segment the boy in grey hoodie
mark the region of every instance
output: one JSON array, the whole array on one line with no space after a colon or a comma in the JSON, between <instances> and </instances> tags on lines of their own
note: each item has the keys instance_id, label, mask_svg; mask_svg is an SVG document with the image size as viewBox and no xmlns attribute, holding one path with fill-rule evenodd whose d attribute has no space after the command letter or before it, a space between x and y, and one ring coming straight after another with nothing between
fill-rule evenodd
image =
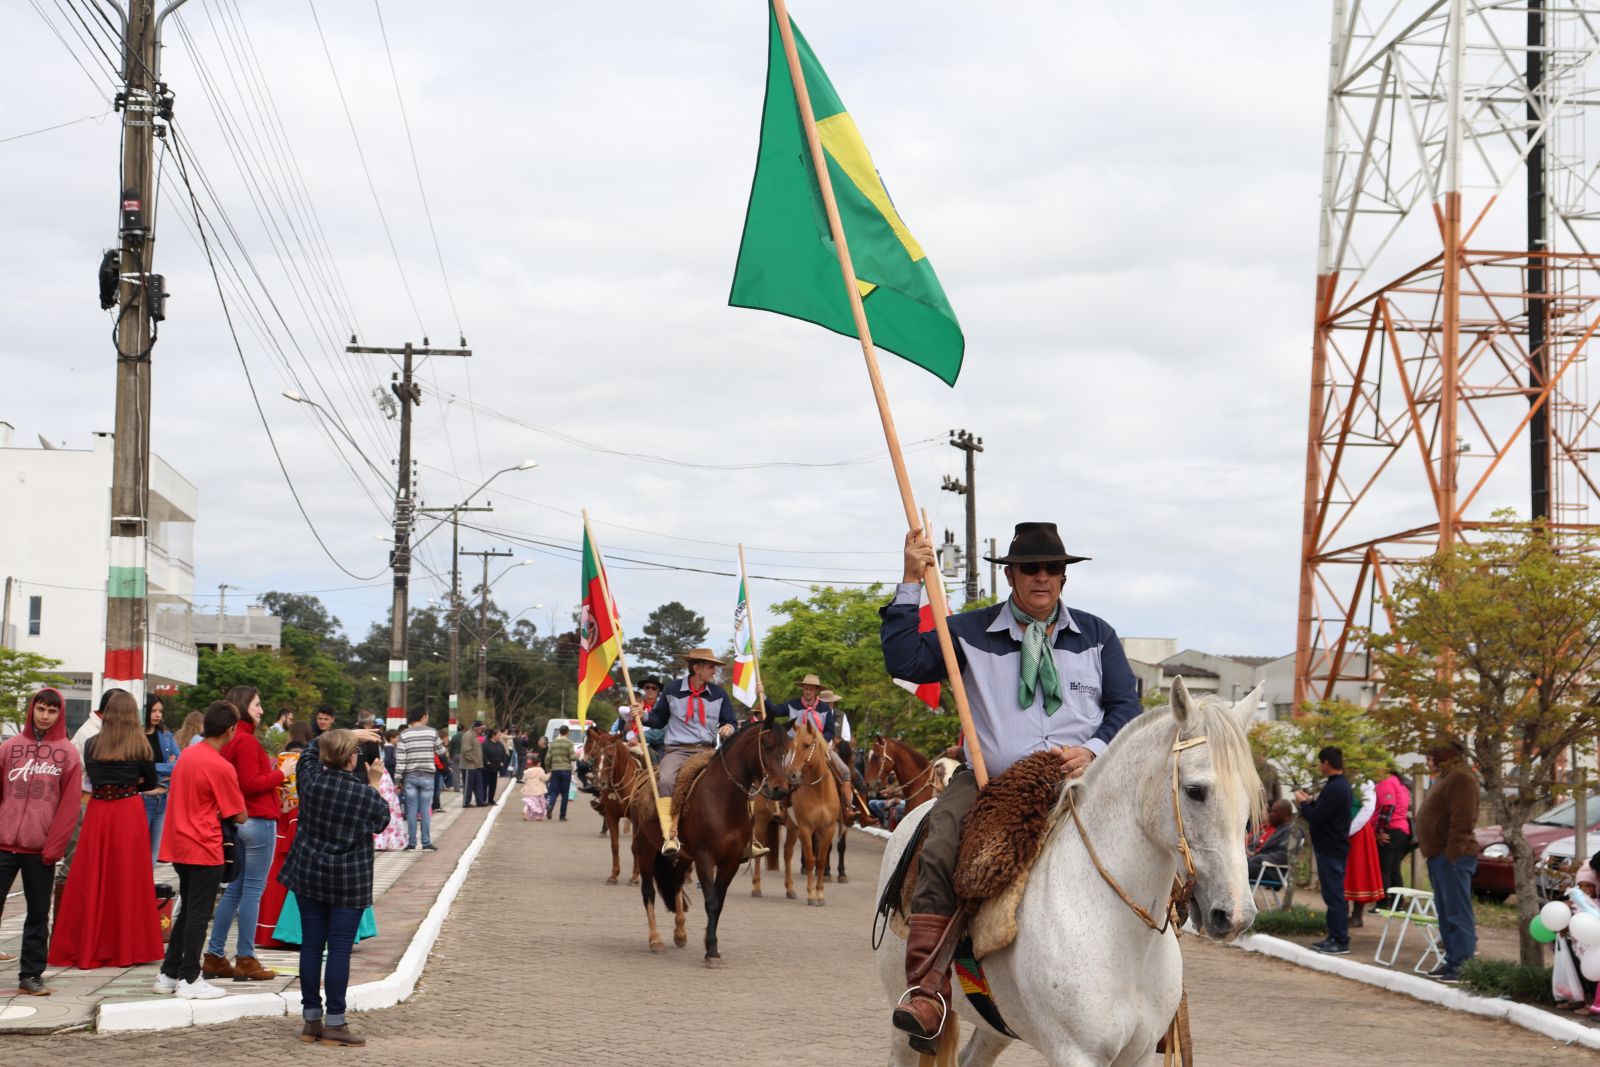
<instances>
[{"instance_id":1,"label":"boy in grey hoodie","mask_svg":"<svg viewBox=\"0 0 1600 1067\"><path fill-rule=\"evenodd\" d=\"M16 877L21 874L26 905L19 969L18 993L39 996L51 993L41 980L48 952L50 900L54 865L61 859L79 816L82 763L78 751L66 738L64 702L57 689L43 688L28 703L23 729L0 745L0 907L7 896Z\"/></svg>"}]
</instances>

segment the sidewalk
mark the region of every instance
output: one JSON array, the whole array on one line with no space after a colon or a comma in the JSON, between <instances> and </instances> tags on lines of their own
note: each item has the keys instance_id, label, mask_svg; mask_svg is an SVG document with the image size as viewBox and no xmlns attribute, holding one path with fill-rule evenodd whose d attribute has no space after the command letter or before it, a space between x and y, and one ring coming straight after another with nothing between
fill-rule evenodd
<instances>
[{"instance_id":1,"label":"sidewalk","mask_svg":"<svg viewBox=\"0 0 1600 1067\"><path fill-rule=\"evenodd\" d=\"M392 851L375 853L374 910L379 934L352 950L351 985L383 978L394 970L419 925L482 822L487 808L461 809L461 794L448 791L443 798L444 811L432 815L432 838L438 853ZM151 993L158 962L124 969L48 968L44 981L54 992L50 997L32 997L14 993L14 961L0 963L0 1033L42 1034L93 1027L100 1005L171 999ZM249 982L218 981L231 997L244 994L285 993L297 987L298 949L259 949L257 954L264 966L278 970L280 976L272 981ZM0 951L18 953L24 912L20 883L6 901L0 928ZM155 882L177 885L177 878L168 864L156 867ZM212 1002L224 1015L227 999ZM513 785L502 779L499 796Z\"/></svg>"}]
</instances>

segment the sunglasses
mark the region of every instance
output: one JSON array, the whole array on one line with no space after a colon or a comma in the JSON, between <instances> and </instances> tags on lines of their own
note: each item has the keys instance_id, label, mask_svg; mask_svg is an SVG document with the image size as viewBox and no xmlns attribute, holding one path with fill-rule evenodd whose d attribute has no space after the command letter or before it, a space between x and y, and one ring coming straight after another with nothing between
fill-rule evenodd
<instances>
[{"instance_id":1,"label":"sunglasses","mask_svg":"<svg viewBox=\"0 0 1600 1067\"><path fill-rule=\"evenodd\" d=\"M1035 576L1042 571L1051 576L1060 576L1064 574L1066 564L1062 561L1052 561L1043 563L1022 563L1013 565L1022 574L1028 576Z\"/></svg>"}]
</instances>

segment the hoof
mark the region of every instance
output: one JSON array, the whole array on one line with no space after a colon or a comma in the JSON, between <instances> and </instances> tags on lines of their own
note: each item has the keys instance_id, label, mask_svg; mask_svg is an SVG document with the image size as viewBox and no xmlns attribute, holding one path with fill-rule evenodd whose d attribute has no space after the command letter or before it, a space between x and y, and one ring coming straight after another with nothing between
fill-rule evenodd
<instances>
[{"instance_id":1,"label":"hoof","mask_svg":"<svg viewBox=\"0 0 1600 1067\"><path fill-rule=\"evenodd\" d=\"M829 873L824 875L823 881L826 883L830 883L833 881L833 877L831 873Z\"/></svg>"},{"instance_id":2,"label":"hoof","mask_svg":"<svg viewBox=\"0 0 1600 1067\"><path fill-rule=\"evenodd\" d=\"M649 948L652 953L660 953L665 951L665 944L658 940L649 942Z\"/></svg>"},{"instance_id":3,"label":"hoof","mask_svg":"<svg viewBox=\"0 0 1600 1067\"><path fill-rule=\"evenodd\" d=\"M786 898L791 900L797 898L797 893L791 889L786 891Z\"/></svg>"},{"instance_id":4,"label":"hoof","mask_svg":"<svg viewBox=\"0 0 1600 1067\"><path fill-rule=\"evenodd\" d=\"M719 956L707 956L704 961L705 967L709 969L719 969L725 966L724 960Z\"/></svg>"},{"instance_id":5,"label":"hoof","mask_svg":"<svg viewBox=\"0 0 1600 1067\"><path fill-rule=\"evenodd\" d=\"M806 902L808 907L815 907L817 904L816 899L808 898Z\"/></svg>"},{"instance_id":6,"label":"hoof","mask_svg":"<svg viewBox=\"0 0 1600 1067\"><path fill-rule=\"evenodd\" d=\"M686 932L675 932L673 939L675 945L680 948L686 947L687 943L687 936Z\"/></svg>"},{"instance_id":7,"label":"hoof","mask_svg":"<svg viewBox=\"0 0 1600 1067\"><path fill-rule=\"evenodd\" d=\"M751 892L751 896L758 898L762 896L762 890L759 888L754 888Z\"/></svg>"},{"instance_id":8,"label":"hoof","mask_svg":"<svg viewBox=\"0 0 1600 1067\"><path fill-rule=\"evenodd\" d=\"M846 874L841 873L836 880L840 884L847 884L849 880Z\"/></svg>"},{"instance_id":9,"label":"hoof","mask_svg":"<svg viewBox=\"0 0 1600 1067\"><path fill-rule=\"evenodd\" d=\"M614 885L618 884L618 876L612 876L607 878L605 882L606 885Z\"/></svg>"},{"instance_id":10,"label":"hoof","mask_svg":"<svg viewBox=\"0 0 1600 1067\"><path fill-rule=\"evenodd\" d=\"M815 906L820 907L825 906L825 897L818 897L815 902Z\"/></svg>"},{"instance_id":11,"label":"hoof","mask_svg":"<svg viewBox=\"0 0 1600 1067\"><path fill-rule=\"evenodd\" d=\"M628 886L638 886L640 881L639 876L635 876L629 879Z\"/></svg>"}]
</instances>

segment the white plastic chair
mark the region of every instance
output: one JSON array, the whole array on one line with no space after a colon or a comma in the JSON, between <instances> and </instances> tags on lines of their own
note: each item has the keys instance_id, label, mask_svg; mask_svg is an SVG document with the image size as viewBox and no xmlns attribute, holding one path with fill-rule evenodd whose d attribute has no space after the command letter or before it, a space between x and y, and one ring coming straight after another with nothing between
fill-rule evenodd
<instances>
[{"instance_id":1,"label":"white plastic chair","mask_svg":"<svg viewBox=\"0 0 1600 1067\"><path fill-rule=\"evenodd\" d=\"M1388 892L1397 900L1407 901L1405 909L1379 908L1374 910L1385 917L1385 923L1373 960L1381 965L1393 967L1402 948L1407 931L1414 925L1423 932L1426 942L1425 949L1413 969L1414 973L1424 973L1445 960L1439 933L1439 923L1432 892L1404 887L1393 887ZM1384 954L1392 924L1397 919L1401 920L1399 928L1386 960Z\"/></svg>"},{"instance_id":2,"label":"white plastic chair","mask_svg":"<svg viewBox=\"0 0 1600 1067\"><path fill-rule=\"evenodd\" d=\"M1290 870L1287 866L1262 862L1252 883L1253 896L1264 896L1265 900L1274 910L1282 908L1284 891L1290 876Z\"/></svg>"}]
</instances>

